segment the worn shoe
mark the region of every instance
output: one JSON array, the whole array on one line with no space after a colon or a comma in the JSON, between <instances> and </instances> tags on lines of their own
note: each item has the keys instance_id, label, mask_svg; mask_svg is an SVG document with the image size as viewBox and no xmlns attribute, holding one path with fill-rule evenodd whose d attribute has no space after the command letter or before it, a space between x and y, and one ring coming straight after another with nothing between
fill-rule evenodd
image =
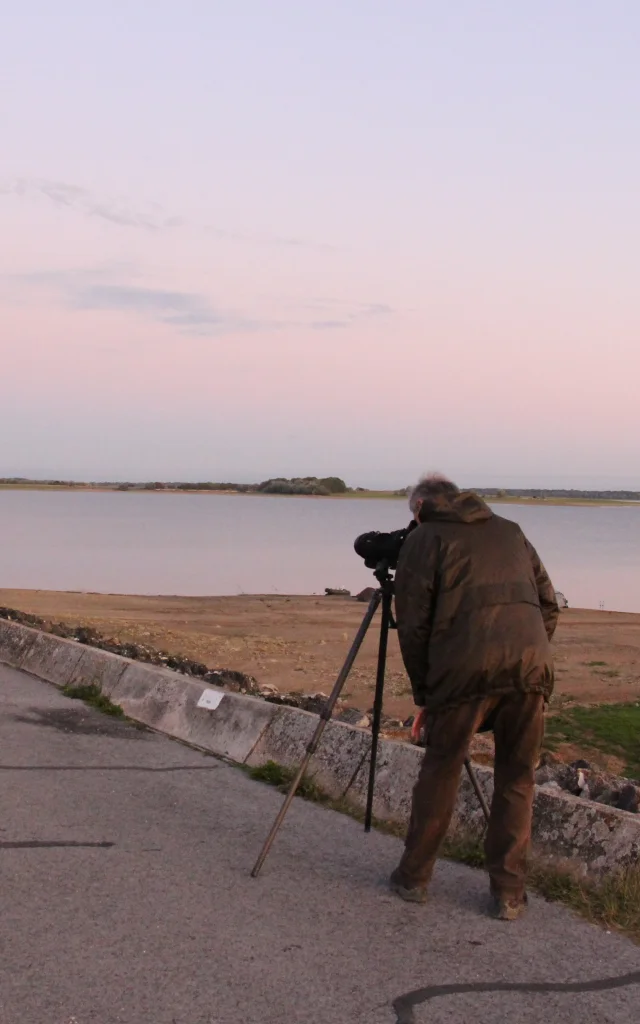
<instances>
[{"instance_id":1,"label":"worn shoe","mask_svg":"<svg viewBox=\"0 0 640 1024\"><path fill-rule=\"evenodd\" d=\"M405 886L398 872L394 871L390 877L389 882L391 891L407 902L422 904L426 903L427 899L427 887L409 887Z\"/></svg>"},{"instance_id":2,"label":"worn shoe","mask_svg":"<svg viewBox=\"0 0 640 1024\"><path fill-rule=\"evenodd\" d=\"M527 910L527 898L526 893L521 900L511 900L500 897L492 896L491 899L490 914L494 919L502 921L515 921Z\"/></svg>"}]
</instances>

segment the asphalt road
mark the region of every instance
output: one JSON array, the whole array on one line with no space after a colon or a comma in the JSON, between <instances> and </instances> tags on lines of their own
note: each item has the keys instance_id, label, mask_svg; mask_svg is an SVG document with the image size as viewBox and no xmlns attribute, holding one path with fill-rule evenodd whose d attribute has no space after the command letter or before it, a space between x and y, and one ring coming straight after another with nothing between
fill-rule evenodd
<instances>
[{"instance_id":1,"label":"asphalt road","mask_svg":"<svg viewBox=\"0 0 640 1024\"><path fill-rule=\"evenodd\" d=\"M562 908L534 898L527 917L514 925L494 922L485 917L486 885L484 874L444 862L439 866L427 907L407 906L386 891L385 881L399 854L400 842L380 834L365 835L353 820L297 800L258 881L248 875L282 797L242 772L156 735L110 719L65 698L49 685L0 666L0 1019L3 1024L389 1024L486 1024L509 1020L510 1024L597 1024L637 1022L640 999L640 948L583 922ZM599 992L588 988L601 979L618 979Z\"/></svg>"}]
</instances>

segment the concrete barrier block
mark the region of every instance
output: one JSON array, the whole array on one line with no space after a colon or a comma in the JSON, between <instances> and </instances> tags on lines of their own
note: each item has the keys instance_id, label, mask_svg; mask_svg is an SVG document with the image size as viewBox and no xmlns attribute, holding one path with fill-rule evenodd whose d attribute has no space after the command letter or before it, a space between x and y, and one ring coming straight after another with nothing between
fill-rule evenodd
<instances>
[{"instance_id":1,"label":"concrete barrier block","mask_svg":"<svg viewBox=\"0 0 640 1024\"><path fill-rule=\"evenodd\" d=\"M342 798L347 794L355 779L364 766L368 767L371 749L371 734L363 729L355 728L343 723L330 721L323 734L319 745L310 763L310 772L322 790L335 798Z\"/></svg>"},{"instance_id":2,"label":"concrete barrier block","mask_svg":"<svg viewBox=\"0 0 640 1024\"><path fill-rule=\"evenodd\" d=\"M74 668L69 679L69 685L97 685L104 694L111 697L130 662L115 654L88 646L83 646L81 656Z\"/></svg>"},{"instance_id":3,"label":"concrete barrier block","mask_svg":"<svg viewBox=\"0 0 640 1024\"><path fill-rule=\"evenodd\" d=\"M318 747L309 765L308 776L314 779L325 793L334 798L343 797L365 759L369 756L371 741L370 733L331 720L325 728ZM271 760L286 767L295 768L300 764L319 721L318 716L299 709L279 706L269 726L252 752L248 764L261 765Z\"/></svg>"},{"instance_id":4,"label":"concrete barrier block","mask_svg":"<svg viewBox=\"0 0 640 1024\"><path fill-rule=\"evenodd\" d=\"M189 697L190 688L195 687L197 691L196 702L203 688L183 676L151 665L137 662L127 662L124 670L112 692L112 700L121 706L127 715L153 728L165 730L178 738L186 738L184 724L181 718L182 709Z\"/></svg>"},{"instance_id":5,"label":"concrete barrier block","mask_svg":"<svg viewBox=\"0 0 640 1024\"><path fill-rule=\"evenodd\" d=\"M216 755L241 763L245 761L276 712L276 707L261 700L212 688L178 673L130 662L114 691L113 698L129 716L174 737L203 748ZM220 703L214 710L198 707L198 701L205 690L213 690L222 696Z\"/></svg>"},{"instance_id":6,"label":"concrete barrier block","mask_svg":"<svg viewBox=\"0 0 640 1024\"><path fill-rule=\"evenodd\" d=\"M536 858L557 866L561 864L582 875L599 876L640 863L640 816L582 799L565 793L551 792L537 787L534 806L533 829L533 850Z\"/></svg>"},{"instance_id":7,"label":"concrete barrier block","mask_svg":"<svg viewBox=\"0 0 640 1024\"><path fill-rule=\"evenodd\" d=\"M212 710L196 706L199 695L193 695L184 707L184 715L188 730L189 741L208 750L212 753L241 764L245 763L267 729L276 712L275 706L258 699L238 694L221 691L224 695L218 707ZM200 692L211 687L201 687Z\"/></svg>"},{"instance_id":8,"label":"concrete barrier block","mask_svg":"<svg viewBox=\"0 0 640 1024\"><path fill-rule=\"evenodd\" d=\"M126 699L132 702L143 700L158 687L164 676L168 678L178 675L147 663L122 659L124 664L124 670L117 685L118 699ZM183 676L181 681L188 683L187 678Z\"/></svg>"},{"instance_id":9,"label":"concrete barrier block","mask_svg":"<svg viewBox=\"0 0 640 1024\"><path fill-rule=\"evenodd\" d=\"M41 634L35 630L4 619L0 619L0 661L15 668L20 668L26 655Z\"/></svg>"},{"instance_id":10,"label":"concrete barrier block","mask_svg":"<svg viewBox=\"0 0 640 1024\"><path fill-rule=\"evenodd\" d=\"M404 824L408 822L410 813L412 791L417 777L423 754L417 747L390 740L381 740L378 749L373 808L374 815L380 819ZM346 795L347 800L361 807L366 805L369 775L369 763L367 759L356 776Z\"/></svg>"},{"instance_id":11,"label":"concrete barrier block","mask_svg":"<svg viewBox=\"0 0 640 1024\"><path fill-rule=\"evenodd\" d=\"M53 635L44 633L38 633L34 644L27 650L20 666L21 669L58 686L65 686L69 681L73 672L82 656L84 649L78 642L63 639Z\"/></svg>"},{"instance_id":12,"label":"concrete barrier block","mask_svg":"<svg viewBox=\"0 0 640 1024\"><path fill-rule=\"evenodd\" d=\"M287 767L296 767L305 755L306 748L318 723L317 716L301 710L284 706L271 705L276 710L267 730L263 734L251 753L247 763L251 765L261 765L270 760Z\"/></svg>"}]
</instances>

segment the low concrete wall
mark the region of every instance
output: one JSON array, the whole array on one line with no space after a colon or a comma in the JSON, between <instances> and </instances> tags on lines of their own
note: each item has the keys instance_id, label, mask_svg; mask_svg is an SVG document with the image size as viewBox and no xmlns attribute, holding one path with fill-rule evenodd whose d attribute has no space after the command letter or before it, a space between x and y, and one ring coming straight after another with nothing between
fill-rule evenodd
<instances>
[{"instance_id":1,"label":"low concrete wall","mask_svg":"<svg viewBox=\"0 0 640 1024\"><path fill-rule=\"evenodd\" d=\"M191 677L124 658L0 619L0 662L31 673L55 685L96 684L134 720L235 763L256 766L271 761L290 767L299 765L318 719L305 711L210 687ZM640 817L562 793L537 788L534 814L533 851L535 858L586 876L599 876L640 862ZM334 798L343 798L357 808L365 807L371 733L339 722L329 722L309 770L320 788ZM374 812L379 819L407 824L412 790L423 753L417 748L404 743L381 740L377 767ZM481 836L485 822L469 781L463 776L451 831L462 837ZM490 800L494 777L489 769L476 765L477 777ZM213 691L219 701L214 709L197 706L204 691Z\"/></svg>"}]
</instances>

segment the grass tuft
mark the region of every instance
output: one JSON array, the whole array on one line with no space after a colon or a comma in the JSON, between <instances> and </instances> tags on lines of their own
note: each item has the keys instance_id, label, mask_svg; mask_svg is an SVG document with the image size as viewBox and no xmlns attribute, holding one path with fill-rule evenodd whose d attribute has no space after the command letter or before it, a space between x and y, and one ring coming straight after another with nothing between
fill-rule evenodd
<instances>
[{"instance_id":1,"label":"grass tuft","mask_svg":"<svg viewBox=\"0 0 640 1024\"><path fill-rule=\"evenodd\" d=\"M268 761L263 765L250 768L248 773L252 779L266 783L275 787L284 792L288 790L296 774L294 770L272 761ZM329 798L322 791L313 780L307 776L303 776L296 793L301 797L314 802L323 803L330 802Z\"/></svg>"},{"instance_id":2,"label":"grass tuft","mask_svg":"<svg viewBox=\"0 0 640 1024\"><path fill-rule=\"evenodd\" d=\"M118 705L114 704L107 695L103 694L99 686L95 684L84 684L80 685L68 685L62 688L61 692L67 697L79 700L107 715L120 718L124 717L123 709Z\"/></svg>"}]
</instances>

